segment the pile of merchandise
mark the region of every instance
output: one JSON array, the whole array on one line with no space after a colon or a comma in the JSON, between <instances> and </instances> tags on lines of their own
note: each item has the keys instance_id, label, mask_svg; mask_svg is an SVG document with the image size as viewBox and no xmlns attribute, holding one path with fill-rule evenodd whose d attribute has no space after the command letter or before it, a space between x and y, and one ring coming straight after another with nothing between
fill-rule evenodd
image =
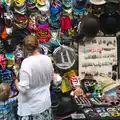
<instances>
[{"instance_id":1,"label":"pile of merchandise","mask_svg":"<svg viewBox=\"0 0 120 120\"><path fill-rule=\"evenodd\" d=\"M74 75L74 72L71 72L71 76L68 77L66 74L65 79L66 77L65 82L63 85L64 80L62 80L62 93L60 93L60 87L58 88L57 86L57 89L54 87L51 89L52 97L52 107L55 117L56 120L77 120L75 119L84 120L98 120L96 119L105 120L113 120L120 119L120 109L119 111L120 103L120 84L118 84L112 79L106 75L105 74L97 75L101 79L97 79L97 81L90 73L86 73L84 78L82 79ZM58 81L60 81L60 77L58 75ZM55 82L52 85L55 86ZM114 94L112 95L108 94L110 93ZM57 82L58 86L59 85L58 83L60 82Z\"/></svg>"}]
</instances>

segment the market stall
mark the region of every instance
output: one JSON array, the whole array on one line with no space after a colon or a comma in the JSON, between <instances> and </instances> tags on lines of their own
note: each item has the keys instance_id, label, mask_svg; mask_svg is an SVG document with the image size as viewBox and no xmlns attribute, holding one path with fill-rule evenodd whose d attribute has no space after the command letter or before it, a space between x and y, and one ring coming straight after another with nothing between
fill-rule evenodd
<instances>
[{"instance_id":1,"label":"market stall","mask_svg":"<svg viewBox=\"0 0 120 120\"><path fill-rule=\"evenodd\" d=\"M50 90L51 94L52 108L54 115L55 120L73 120L77 119L82 120L113 120L120 119L120 93L119 74L120 70L119 63L120 65L119 58L119 46L120 16L120 2L117 0L48 0L2 0L0 3L0 83L9 83L11 88L11 92L9 99L15 99L11 102L5 102L4 100L5 104L0 106L0 120L17 120L17 114L16 116L17 106L17 95L19 94L14 84L14 80L19 78L19 71L22 61L29 55L24 55L23 47L23 41L25 36L31 34L35 36L40 41L39 49L41 53L50 57L54 67L54 78L51 84ZM12 112L14 119L10 117ZM12 106L10 107L4 107L6 106ZM10 109L14 107L14 110Z\"/></svg>"}]
</instances>

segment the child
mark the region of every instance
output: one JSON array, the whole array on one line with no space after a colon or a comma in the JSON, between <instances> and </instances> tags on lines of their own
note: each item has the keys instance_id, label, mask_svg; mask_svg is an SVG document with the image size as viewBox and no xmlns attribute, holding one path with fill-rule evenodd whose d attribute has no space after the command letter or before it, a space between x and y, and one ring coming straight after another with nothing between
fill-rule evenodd
<instances>
[{"instance_id":1,"label":"child","mask_svg":"<svg viewBox=\"0 0 120 120\"><path fill-rule=\"evenodd\" d=\"M10 85L7 83L1 83L0 86L0 120L16 120L14 111L13 110L14 105L16 105L17 101L16 97L12 98L9 98L11 90L10 89Z\"/></svg>"}]
</instances>

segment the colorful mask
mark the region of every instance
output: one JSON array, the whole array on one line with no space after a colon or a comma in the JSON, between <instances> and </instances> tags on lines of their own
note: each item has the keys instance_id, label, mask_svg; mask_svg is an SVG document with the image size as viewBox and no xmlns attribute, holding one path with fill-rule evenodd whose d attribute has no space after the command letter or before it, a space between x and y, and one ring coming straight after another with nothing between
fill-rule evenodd
<instances>
[{"instance_id":1,"label":"colorful mask","mask_svg":"<svg viewBox=\"0 0 120 120\"><path fill-rule=\"evenodd\" d=\"M24 53L20 47L18 46L15 51L15 53L14 51L16 63L21 64L21 63L24 58Z\"/></svg>"},{"instance_id":2,"label":"colorful mask","mask_svg":"<svg viewBox=\"0 0 120 120\"><path fill-rule=\"evenodd\" d=\"M38 40L43 43L47 43L51 38L52 35L51 35L50 31L43 29L38 29L38 31L37 29L35 33Z\"/></svg>"},{"instance_id":3,"label":"colorful mask","mask_svg":"<svg viewBox=\"0 0 120 120\"><path fill-rule=\"evenodd\" d=\"M4 71L0 72L0 83L8 83L11 87L12 90L16 90L13 79L13 75L12 71L11 71L7 69Z\"/></svg>"},{"instance_id":4,"label":"colorful mask","mask_svg":"<svg viewBox=\"0 0 120 120\"><path fill-rule=\"evenodd\" d=\"M98 95L98 97L101 97L102 95L102 85L101 84L97 84L95 87L94 93L95 91Z\"/></svg>"},{"instance_id":5,"label":"colorful mask","mask_svg":"<svg viewBox=\"0 0 120 120\"><path fill-rule=\"evenodd\" d=\"M1 69L0 67L1 70L5 70L6 68L7 63L7 59L6 59L4 54L0 54L0 65Z\"/></svg>"},{"instance_id":6,"label":"colorful mask","mask_svg":"<svg viewBox=\"0 0 120 120\"><path fill-rule=\"evenodd\" d=\"M7 68L10 68L14 66L15 62L15 55L14 57L13 53L6 53L6 57L8 62L7 63Z\"/></svg>"}]
</instances>

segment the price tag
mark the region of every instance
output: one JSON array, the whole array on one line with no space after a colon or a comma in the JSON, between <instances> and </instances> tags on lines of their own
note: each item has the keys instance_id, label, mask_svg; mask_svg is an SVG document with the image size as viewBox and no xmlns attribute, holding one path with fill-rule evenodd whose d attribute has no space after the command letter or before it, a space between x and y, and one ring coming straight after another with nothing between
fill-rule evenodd
<instances>
[{"instance_id":1,"label":"price tag","mask_svg":"<svg viewBox=\"0 0 120 120\"><path fill-rule=\"evenodd\" d=\"M71 114L72 119L86 119L85 115L81 113L77 114Z\"/></svg>"}]
</instances>

